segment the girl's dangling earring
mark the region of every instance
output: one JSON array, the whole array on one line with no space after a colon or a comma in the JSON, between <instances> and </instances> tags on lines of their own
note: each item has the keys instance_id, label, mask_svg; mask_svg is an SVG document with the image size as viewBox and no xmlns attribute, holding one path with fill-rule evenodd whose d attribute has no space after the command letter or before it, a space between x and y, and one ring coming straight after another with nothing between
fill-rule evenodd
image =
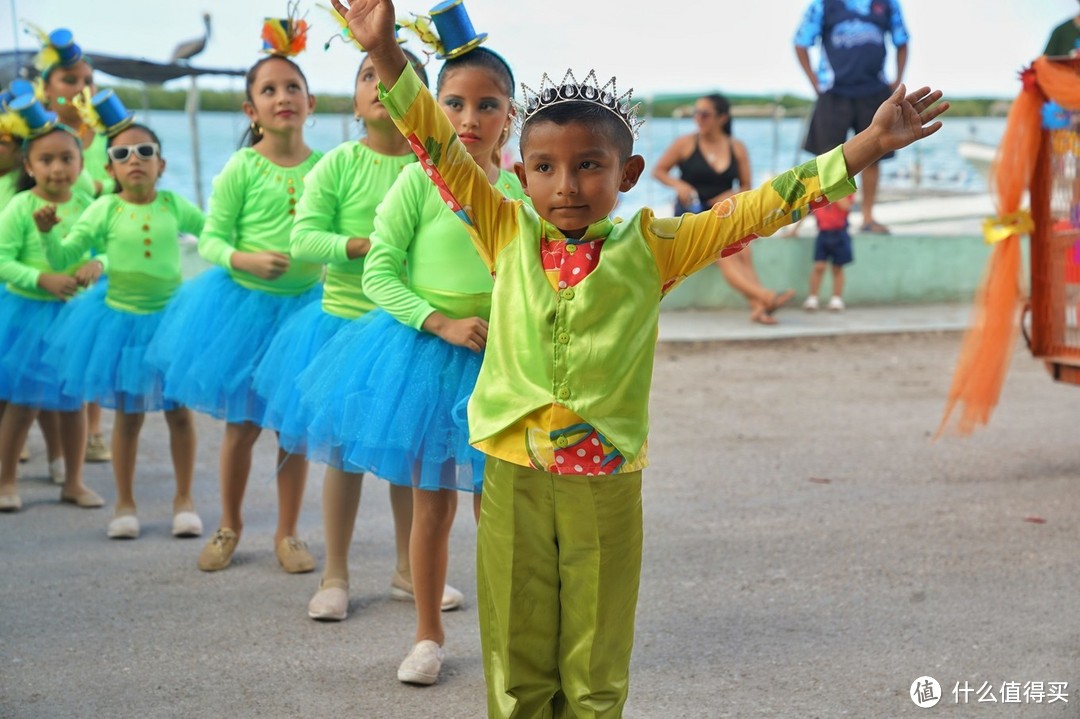
<instances>
[{"instance_id":1,"label":"girl's dangling earring","mask_svg":"<svg viewBox=\"0 0 1080 719\"><path fill-rule=\"evenodd\" d=\"M249 125L249 129L253 137L257 138L261 137L262 133L262 129L256 121L252 120Z\"/></svg>"},{"instance_id":2,"label":"girl's dangling earring","mask_svg":"<svg viewBox=\"0 0 1080 719\"><path fill-rule=\"evenodd\" d=\"M314 127L316 123L316 118L312 113L305 122L305 127L310 129Z\"/></svg>"}]
</instances>

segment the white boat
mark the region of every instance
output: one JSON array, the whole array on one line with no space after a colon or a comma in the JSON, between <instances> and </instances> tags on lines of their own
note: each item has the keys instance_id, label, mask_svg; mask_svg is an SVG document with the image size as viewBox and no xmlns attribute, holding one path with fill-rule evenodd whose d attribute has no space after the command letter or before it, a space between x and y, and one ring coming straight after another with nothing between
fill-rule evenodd
<instances>
[{"instance_id":1,"label":"white boat","mask_svg":"<svg viewBox=\"0 0 1080 719\"><path fill-rule=\"evenodd\" d=\"M964 140L957 143L957 153L976 169L982 175L988 178L991 165L997 152L996 146L975 140Z\"/></svg>"}]
</instances>

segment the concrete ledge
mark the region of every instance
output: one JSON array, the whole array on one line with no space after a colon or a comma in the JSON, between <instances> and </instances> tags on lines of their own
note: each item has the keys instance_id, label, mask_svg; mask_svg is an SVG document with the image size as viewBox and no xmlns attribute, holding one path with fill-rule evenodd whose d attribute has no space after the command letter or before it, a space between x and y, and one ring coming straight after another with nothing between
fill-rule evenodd
<instances>
[{"instance_id":1,"label":"concrete ledge","mask_svg":"<svg viewBox=\"0 0 1080 719\"><path fill-rule=\"evenodd\" d=\"M795 308L777 313L778 324L765 326L751 322L747 311L727 309L694 309L662 312L659 321L658 341L673 343L689 342L773 340L846 335L914 333L927 332L958 332L966 330L970 325L971 303L967 303L853 306L842 312L819 311L811 313Z\"/></svg>"},{"instance_id":2,"label":"concrete ledge","mask_svg":"<svg viewBox=\"0 0 1080 719\"><path fill-rule=\"evenodd\" d=\"M991 248L979 236L877 235L854 235L854 262L846 268L844 299L850 305L865 305L969 302L982 280ZM812 263L814 237L793 237L774 236L755 241L751 246L756 270L766 286L777 289L794 288L800 299L806 297ZM687 279L664 300L661 306L663 310L747 308L745 299L729 287L717 269L706 269ZM827 270L821 291L822 298L827 298L831 290L831 277Z\"/></svg>"}]
</instances>

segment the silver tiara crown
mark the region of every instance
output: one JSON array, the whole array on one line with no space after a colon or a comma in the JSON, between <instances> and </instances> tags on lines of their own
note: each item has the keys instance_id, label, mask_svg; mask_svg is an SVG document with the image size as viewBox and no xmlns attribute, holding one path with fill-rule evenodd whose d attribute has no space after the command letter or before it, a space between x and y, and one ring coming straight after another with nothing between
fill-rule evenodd
<instances>
[{"instance_id":1,"label":"silver tiara crown","mask_svg":"<svg viewBox=\"0 0 1080 719\"><path fill-rule=\"evenodd\" d=\"M518 118L522 126L533 117L547 108L558 104L570 102L588 102L602 107L617 116L626 126L634 139L638 138L640 128L645 121L637 115L640 103L631 103L633 89L619 95L616 88L616 80L614 76L601 87L593 70L590 70L584 82L578 83L571 70L567 71L560 83L554 83L546 73L542 76L538 92L521 82L523 99L519 104Z\"/></svg>"}]
</instances>

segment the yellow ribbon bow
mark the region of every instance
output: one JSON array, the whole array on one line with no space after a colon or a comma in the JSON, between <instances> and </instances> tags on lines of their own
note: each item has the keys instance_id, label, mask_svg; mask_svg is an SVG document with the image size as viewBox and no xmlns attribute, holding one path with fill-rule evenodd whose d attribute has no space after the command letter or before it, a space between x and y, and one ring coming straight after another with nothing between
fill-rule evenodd
<instances>
[{"instance_id":1,"label":"yellow ribbon bow","mask_svg":"<svg viewBox=\"0 0 1080 719\"><path fill-rule=\"evenodd\" d=\"M1025 209L1002 216L987 218L983 224L983 232L985 244L995 244L1011 236L1017 235L1028 234L1035 228L1030 212Z\"/></svg>"}]
</instances>

